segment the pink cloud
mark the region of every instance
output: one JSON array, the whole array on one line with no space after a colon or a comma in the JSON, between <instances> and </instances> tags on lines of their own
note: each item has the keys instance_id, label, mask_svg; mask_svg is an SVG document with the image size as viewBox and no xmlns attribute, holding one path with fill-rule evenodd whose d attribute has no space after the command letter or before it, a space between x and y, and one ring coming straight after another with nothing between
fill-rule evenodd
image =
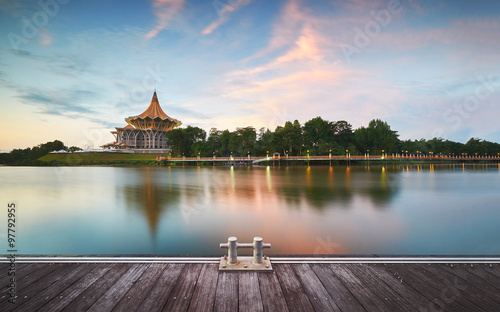
<instances>
[{"instance_id":1,"label":"pink cloud","mask_svg":"<svg viewBox=\"0 0 500 312\"><path fill-rule=\"evenodd\" d=\"M150 32L145 35L146 39L150 39L154 37L162 30L167 26L172 19L182 8L184 4L184 0L154 0L153 5L157 19L157 24Z\"/></svg>"}]
</instances>

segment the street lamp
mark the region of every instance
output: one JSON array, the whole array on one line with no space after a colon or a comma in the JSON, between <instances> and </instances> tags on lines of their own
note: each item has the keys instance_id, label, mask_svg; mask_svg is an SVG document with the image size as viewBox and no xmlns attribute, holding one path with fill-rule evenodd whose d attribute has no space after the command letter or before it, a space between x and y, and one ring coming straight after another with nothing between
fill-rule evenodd
<instances>
[{"instance_id":1,"label":"street lamp","mask_svg":"<svg viewBox=\"0 0 500 312\"><path fill-rule=\"evenodd\" d=\"M307 150L307 156L309 159L309 150Z\"/></svg>"},{"instance_id":2,"label":"street lamp","mask_svg":"<svg viewBox=\"0 0 500 312\"><path fill-rule=\"evenodd\" d=\"M269 158L268 153L269 155L269 151L266 151L266 157Z\"/></svg>"}]
</instances>

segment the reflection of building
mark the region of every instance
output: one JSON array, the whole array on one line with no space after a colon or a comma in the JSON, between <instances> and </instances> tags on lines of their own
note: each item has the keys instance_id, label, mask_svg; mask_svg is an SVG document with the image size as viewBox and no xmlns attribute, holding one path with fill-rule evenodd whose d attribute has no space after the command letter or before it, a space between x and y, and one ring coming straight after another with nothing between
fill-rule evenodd
<instances>
[{"instance_id":1,"label":"reflection of building","mask_svg":"<svg viewBox=\"0 0 500 312\"><path fill-rule=\"evenodd\" d=\"M109 147L139 149L147 150L168 149L168 144L165 136L165 132L181 125L181 122L168 116L161 108L155 90L153 97L149 106L142 114L125 118L128 125L124 127L118 127L112 133L115 137L117 141L102 146Z\"/></svg>"}]
</instances>

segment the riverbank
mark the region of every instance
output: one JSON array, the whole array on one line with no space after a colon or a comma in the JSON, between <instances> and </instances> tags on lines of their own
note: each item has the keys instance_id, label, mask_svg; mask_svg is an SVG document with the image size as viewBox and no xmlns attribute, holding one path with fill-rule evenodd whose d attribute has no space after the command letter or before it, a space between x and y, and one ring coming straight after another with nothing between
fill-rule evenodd
<instances>
[{"instance_id":1,"label":"riverbank","mask_svg":"<svg viewBox=\"0 0 500 312\"><path fill-rule=\"evenodd\" d=\"M33 165L111 165L115 164L138 165L157 165L156 154L134 154L124 153L102 152L97 153L93 152L81 153L49 154L37 159Z\"/></svg>"},{"instance_id":2,"label":"riverbank","mask_svg":"<svg viewBox=\"0 0 500 312\"><path fill-rule=\"evenodd\" d=\"M282 158L250 157L218 157L215 159L211 157L191 158L164 158L157 160L157 154L138 154L107 152L90 152L86 153L79 153L49 154L37 159L33 161L22 162L16 165L31 166L75 166L98 165L116 165L149 166L165 165L172 166L211 166L215 165L224 166L240 166L256 165L257 163L252 164L253 161L259 159L258 165L271 166L307 166L342 165L371 164L375 165L398 164L414 164L418 165L427 164L431 164L486 163L498 163L500 159L492 158L468 158L464 159L444 158L396 158L388 157L383 159L374 157L366 158L359 157L345 158L337 156L332 156L332 158L316 156L306 157L300 159L280 157Z\"/></svg>"}]
</instances>

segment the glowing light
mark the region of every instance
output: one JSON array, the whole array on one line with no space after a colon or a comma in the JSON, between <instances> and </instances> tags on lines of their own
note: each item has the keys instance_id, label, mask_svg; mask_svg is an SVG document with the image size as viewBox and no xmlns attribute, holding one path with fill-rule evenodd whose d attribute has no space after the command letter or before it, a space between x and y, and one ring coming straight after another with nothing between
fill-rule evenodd
<instances>
[{"instance_id":1,"label":"glowing light","mask_svg":"<svg viewBox=\"0 0 500 312\"><path fill-rule=\"evenodd\" d=\"M230 177L231 187L234 194L235 191L235 181L234 172L234 168L235 167L231 166L230 171Z\"/></svg>"},{"instance_id":2,"label":"glowing light","mask_svg":"<svg viewBox=\"0 0 500 312\"><path fill-rule=\"evenodd\" d=\"M266 169L266 180L269 192L270 191L272 191L272 184L271 173L270 166L267 166Z\"/></svg>"}]
</instances>

